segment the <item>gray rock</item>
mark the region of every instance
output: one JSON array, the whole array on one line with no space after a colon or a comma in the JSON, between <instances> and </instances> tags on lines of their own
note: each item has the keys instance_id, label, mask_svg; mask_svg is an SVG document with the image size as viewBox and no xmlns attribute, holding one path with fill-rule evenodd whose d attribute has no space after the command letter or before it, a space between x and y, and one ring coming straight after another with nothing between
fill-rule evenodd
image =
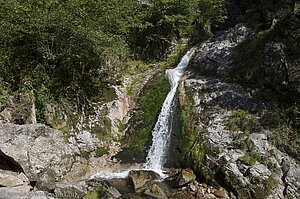
<instances>
[{"instance_id":1,"label":"gray rock","mask_svg":"<svg viewBox=\"0 0 300 199\"><path fill-rule=\"evenodd\" d=\"M26 199L30 198L30 192L31 186L27 185L21 185L23 186L13 187L0 187L0 195L1 199L12 199L10 198L19 199Z\"/></svg>"},{"instance_id":2,"label":"gray rock","mask_svg":"<svg viewBox=\"0 0 300 199\"><path fill-rule=\"evenodd\" d=\"M55 199L54 197L48 196L45 192L41 191L32 191L27 195L29 195L29 199Z\"/></svg>"},{"instance_id":3,"label":"gray rock","mask_svg":"<svg viewBox=\"0 0 300 199\"><path fill-rule=\"evenodd\" d=\"M37 181L40 175L47 169L52 169L56 174L58 178L62 176L69 170L73 161L72 151L61 132L47 127L44 125L39 124L35 125L24 125L4 124L0 124L0 150L5 154L10 157L20 165L30 180Z\"/></svg>"},{"instance_id":4,"label":"gray rock","mask_svg":"<svg viewBox=\"0 0 300 199\"><path fill-rule=\"evenodd\" d=\"M133 170L129 172L129 177L133 184L133 187L135 191L139 191L144 188L145 188L145 186L149 185L149 183L155 180L157 180L161 179L160 175L152 171L140 170Z\"/></svg>"},{"instance_id":5,"label":"gray rock","mask_svg":"<svg viewBox=\"0 0 300 199\"><path fill-rule=\"evenodd\" d=\"M168 197L162 188L162 187L155 183L151 185L144 191L144 195L145 194L154 198L161 199L168 199Z\"/></svg>"},{"instance_id":6,"label":"gray rock","mask_svg":"<svg viewBox=\"0 0 300 199\"><path fill-rule=\"evenodd\" d=\"M254 166L250 168L249 173L251 176L255 177L259 177L265 179L269 178L270 177L272 173L271 172L265 165L261 164L255 164Z\"/></svg>"},{"instance_id":7,"label":"gray rock","mask_svg":"<svg viewBox=\"0 0 300 199\"><path fill-rule=\"evenodd\" d=\"M280 84L285 81L287 80L288 74L288 69L287 71L288 66L285 54L282 48L283 44L281 43L267 43L264 50L264 59L263 57L264 62L265 72L266 78L268 78L270 82L274 82Z\"/></svg>"},{"instance_id":8,"label":"gray rock","mask_svg":"<svg viewBox=\"0 0 300 199\"><path fill-rule=\"evenodd\" d=\"M107 189L108 192L115 198L120 198L122 195L120 193L115 187L109 186Z\"/></svg>"},{"instance_id":9,"label":"gray rock","mask_svg":"<svg viewBox=\"0 0 300 199\"><path fill-rule=\"evenodd\" d=\"M249 137L249 138L255 146L257 151L261 153L266 153L272 149L272 148L271 144L270 146L267 140L267 136L264 134L252 133Z\"/></svg>"},{"instance_id":10,"label":"gray rock","mask_svg":"<svg viewBox=\"0 0 300 199\"><path fill-rule=\"evenodd\" d=\"M165 179L168 183L174 187L179 187L187 184L195 180L196 178L196 176L193 171L189 168L183 170L176 173L175 173L167 178L168 179Z\"/></svg>"},{"instance_id":11,"label":"gray rock","mask_svg":"<svg viewBox=\"0 0 300 199\"><path fill-rule=\"evenodd\" d=\"M66 184L62 183L57 183L56 186L55 191L54 189L55 195L56 197L67 198L82 198L85 194L86 196L87 190L87 186L84 180L79 182L75 182Z\"/></svg>"},{"instance_id":12,"label":"gray rock","mask_svg":"<svg viewBox=\"0 0 300 199\"><path fill-rule=\"evenodd\" d=\"M200 69L200 68L205 70L210 71L222 76L229 74L231 70L230 61L230 53L233 48L239 43L243 41L250 32L246 26L242 24L238 24L233 28L227 31L222 31L218 32L211 38L203 44L201 48L197 53L192 61L191 65L192 65L196 68Z\"/></svg>"},{"instance_id":13,"label":"gray rock","mask_svg":"<svg viewBox=\"0 0 300 199\"><path fill-rule=\"evenodd\" d=\"M288 172L285 178L285 181L287 185L286 190L286 194L287 194L294 197L295 198L300 198L300 168L298 167L291 167Z\"/></svg>"},{"instance_id":14,"label":"gray rock","mask_svg":"<svg viewBox=\"0 0 300 199\"><path fill-rule=\"evenodd\" d=\"M54 190L55 188L55 172L51 170L46 170L48 171L41 175L41 176L38 180L36 185L37 189L47 191L49 192Z\"/></svg>"},{"instance_id":15,"label":"gray rock","mask_svg":"<svg viewBox=\"0 0 300 199\"><path fill-rule=\"evenodd\" d=\"M231 120L231 116L234 111L246 110L255 113L262 109L269 110L269 106L259 101L237 84L225 83L221 79L202 76L193 76L183 81L180 94L185 96L180 98L185 100L188 96L193 102L191 107L192 113L199 121L198 127L205 133L201 133L201 141L204 146L215 153L205 154L201 167L197 170L209 183L217 183L210 180L221 173L223 177L223 182L242 197L248 198L250 193L257 197L262 193L269 198L284 198L285 192L292 196L298 196L296 190L299 189L297 182L297 169L299 166L295 161L286 154L277 149L268 141L267 137L264 133L272 133L267 131L256 133L231 130L227 127L227 123ZM253 158L250 153L255 154L259 159L255 159L253 164L245 165L247 163L239 160L243 157ZM236 142L243 142L246 148L238 148L234 147ZM289 171L285 178L284 169L289 167ZM254 119L260 117L252 114ZM246 149L252 150L246 154ZM265 187L264 189L259 187Z\"/></svg>"},{"instance_id":16,"label":"gray rock","mask_svg":"<svg viewBox=\"0 0 300 199\"><path fill-rule=\"evenodd\" d=\"M19 174L12 172L0 170L0 186L11 187L20 186L24 184L23 180L20 179L16 176Z\"/></svg>"}]
</instances>

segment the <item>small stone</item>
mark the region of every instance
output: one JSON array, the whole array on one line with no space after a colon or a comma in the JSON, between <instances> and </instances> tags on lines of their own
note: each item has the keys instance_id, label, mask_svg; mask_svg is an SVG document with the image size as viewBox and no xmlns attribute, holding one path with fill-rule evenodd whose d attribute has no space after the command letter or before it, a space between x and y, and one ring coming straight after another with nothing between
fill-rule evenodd
<instances>
[{"instance_id":1,"label":"small stone","mask_svg":"<svg viewBox=\"0 0 300 199\"><path fill-rule=\"evenodd\" d=\"M205 194L205 198L209 199L213 199L216 198L214 194L208 193L210 194Z\"/></svg>"},{"instance_id":2,"label":"small stone","mask_svg":"<svg viewBox=\"0 0 300 199\"><path fill-rule=\"evenodd\" d=\"M25 182L29 182L29 180L26 175L22 172L20 174L16 176L18 178Z\"/></svg>"},{"instance_id":3,"label":"small stone","mask_svg":"<svg viewBox=\"0 0 300 199\"><path fill-rule=\"evenodd\" d=\"M200 189L197 190L197 198L202 196L206 193L205 192L204 190L200 188Z\"/></svg>"},{"instance_id":4,"label":"small stone","mask_svg":"<svg viewBox=\"0 0 300 199\"><path fill-rule=\"evenodd\" d=\"M190 182L196 179L196 177L192 170L189 168L187 169L182 170L178 184L178 186L181 186Z\"/></svg>"},{"instance_id":5,"label":"small stone","mask_svg":"<svg viewBox=\"0 0 300 199\"><path fill-rule=\"evenodd\" d=\"M208 193L211 193L211 188L209 188L205 191Z\"/></svg>"},{"instance_id":6,"label":"small stone","mask_svg":"<svg viewBox=\"0 0 300 199\"><path fill-rule=\"evenodd\" d=\"M192 191L194 192L198 189L197 188L194 184L190 184L190 186L189 186Z\"/></svg>"},{"instance_id":7,"label":"small stone","mask_svg":"<svg viewBox=\"0 0 300 199\"><path fill-rule=\"evenodd\" d=\"M226 197L226 193L224 191L220 190L217 190L212 193L219 198L225 198Z\"/></svg>"},{"instance_id":8,"label":"small stone","mask_svg":"<svg viewBox=\"0 0 300 199\"><path fill-rule=\"evenodd\" d=\"M122 196L119 192L115 187L108 187L107 190L114 198L120 198Z\"/></svg>"}]
</instances>

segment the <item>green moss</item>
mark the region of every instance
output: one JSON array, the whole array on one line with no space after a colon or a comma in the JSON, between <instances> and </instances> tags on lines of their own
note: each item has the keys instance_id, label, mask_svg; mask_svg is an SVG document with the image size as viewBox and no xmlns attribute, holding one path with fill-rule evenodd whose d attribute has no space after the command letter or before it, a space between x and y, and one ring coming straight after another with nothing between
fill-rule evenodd
<instances>
[{"instance_id":1,"label":"green moss","mask_svg":"<svg viewBox=\"0 0 300 199\"><path fill-rule=\"evenodd\" d=\"M226 124L227 129L233 131L240 131L253 133L254 132L258 132L260 129L260 125L257 118L253 115L248 112L249 111L241 110L235 110L237 111L233 111Z\"/></svg>"},{"instance_id":2,"label":"green moss","mask_svg":"<svg viewBox=\"0 0 300 199\"><path fill-rule=\"evenodd\" d=\"M240 157L239 160L243 162L245 164L249 165L253 165L257 162L263 163L265 160L265 158L263 157L261 153L257 152L246 152L244 156Z\"/></svg>"},{"instance_id":3,"label":"green moss","mask_svg":"<svg viewBox=\"0 0 300 199\"><path fill-rule=\"evenodd\" d=\"M3 81L1 77L0 78L0 113L4 107L8 105L9 101L7 93L8 91L8 83Z\"/></svg>"},{"instance_id":4,"label":"green moss","mask_svg":"<svg viewBox=\"0 0 300 199\"><path fill-rule=\"evenodd\" d=\"M95 153L95 157L100 157L106 154L108 154L109 149L104 147L98 147L95 151L96 155Z\"/></svg>"},{"instance_id":5,"label":"green moss","mask_svg":"<svg viewBox=\"0 0 300 199\"><path fill-rule=\"evenodd\" d=\"M250 139L247 132L243 133L240 133L236 134L234 138L233 139L232 146L235 148L244 150L249 151L253 151L254 147L254 145L252 141Z\"/></svg>"},{"instance_id":6,"label":"green moss","mask_svg":"<svg viewBox=\"0 0 300 199\"><path fill-rule=\"evenodd\" d=\"M127 127L126 136L123 142L129 145L129 147L133 147L139 151L143 151L144 147L148 144L147 142L150 136L151 130L154 125L155 125L155 121L156 117L160 110L162 104L166 96L169 91L169 83L165 78L164 74L159 74L152 79L142 88L140 93L135 99L138 109L133 110L131 113L131 117L126 127L119 124L119 130L122 130Z\"/></svg>"},{"instance_id":7,"label":"green moss","mask_svg":"<svg viewBox=\"0 0 300 199\"><path fill-rule=\"evenodd\" d=\"M103 198L112 197L110 193L108 192L106 188L102 187L101 188L97 188L92 192L89 191L86 195L87 196L82 197L85 199L98 199Z\"/></svg>"},{"instance_id":8,"label":"green moss","mask_svg":"<svg viewBox=\"0 0 300 199\"><path fill-rule=\"evenodd\" d=\"M263 179L259 177L253 177L252 182L252 186L251 184L250 189L252 193L253 194L251 194L253 198L262 199L266 199L272 192L274 188L278 185L278 181L271 176L269 178L265 179Z\"/></svg>"},{"instance_id":9,"label":"green moss","mask_svg":"<svg viewBox=\"0 0 300 199\"><path fill-rule=\"evenodd\" d=\"M186 97L185 99L189 102L190 105L184 106L181 110L180 118L179 123L179 131L177 132L178 142L178 147L180 154L183 158L182 165L184 167L188 167L192 168L197 175L199 177L203 180L210 184L217 185L214 174L211 169L203 165L203 160L206 155L213 155L219 153L208 145L206 145L206 141L203 135L206 133L205 129L201 129L199 126L199 115L192 112L190 106L194 103L191 99Z\"/></svg>"},{"instance_id":10,"label":"green moss","mask_svg":"<svg viewBox=\"0 0 300 199\"><path fill-rule=\"evenodd\" d=\"M88 160L90 156L90 152L84 151L86 150L81 150L80 153L81 156L87 160Z\"/></svg>"},{"instance_id":11,"label":"green moss","mask_svg":"<svg viewBox=\"0 0 300 199\"><path fill-rule=\"evenodd\" d=\"M154 119L160 108L166 96L169 91L169 85L168 81L164 78L161 77L159 81L153 86L155 86L154 89L151 89L143 92L143 94L138 100L138 102L144 110L145 112L145 117L146 121L150 121Z\"/></svg>"},{"instance_id":12,"label":"green moss","mask_svg":"<svg viewBox=\"0 0 300 199\"><path fill-rule=\"evenodd\" d=\"M171 56L165 61L161 63L161 66L163 69L171 66L175 66L180 60L183 56L191 47L192 46L185 45L181 45L179 44L178 46L177 44L172 52L172 56Z\"/></svg>"},{"instance_id":13,"label":"green moss","mask_svg":"<svg viewBox=\"0 0 300 199\"><path fill-rule=\"evenodd\" d=\"M119 132L123 132L127 127L129 125L125 124L121 124L123 123L119 120L118 121L117 127Z\"/></svg>"}]
</instances>

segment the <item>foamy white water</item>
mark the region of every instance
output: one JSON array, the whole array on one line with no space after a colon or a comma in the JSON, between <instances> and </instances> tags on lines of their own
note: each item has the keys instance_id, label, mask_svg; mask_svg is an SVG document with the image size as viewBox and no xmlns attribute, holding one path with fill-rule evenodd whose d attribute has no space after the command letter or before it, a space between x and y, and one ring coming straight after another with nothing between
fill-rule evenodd
<instances>
[{"instance_id":1,"label":"foamy white water","mask_svg":"<svg viewBox=\"0 0 300 199\"><path fill-rule=\"evenodd\" d=\"M129 170L120 172L115 172L105 171L99 172L91 176L90 179L98 178L109 179L119 179L126 178L128 176L129 172Z\"/></svg>"},{"instance_id":2,"label":"foamy white water","mask_svg":"<svg viewBox=\"0 0 300 199\"><path fill-rule=\"evenodd\" d=\"M195 51L197 47L193 47L192 49L185 54L176 68L166 70L166 75L169 79L171 86L171 90L168 94L164 102L156 124L152 132L153 142L151 147L147 156L147 161L145 165L145 169L153 170L159 173L163 173L161 170L167 158L166 153L169 146L170 139L172 127L171 123L172 121L174 110L172 106L174 98L178 85L178 83L188 64L191 57Z\"/></svg>"},{"instance_id":3,"label":"foamy white water","mask_svg":"<svg viewBox=\"0 0 300 199\"><path fill-rule=\"evenodd\" d=\"M123 179L128 177L129 173L132 170L127 170L125 171L117 172L105 171L99 172L91 176L89 179L93 179L97 178L104 179ZM167 177L167 175L166 174L161 171L163 170L150 170L156 172L158 174L163 178ZM141 170L149 170L147 169L138 169Z\"/></svg>"}]
</instances>

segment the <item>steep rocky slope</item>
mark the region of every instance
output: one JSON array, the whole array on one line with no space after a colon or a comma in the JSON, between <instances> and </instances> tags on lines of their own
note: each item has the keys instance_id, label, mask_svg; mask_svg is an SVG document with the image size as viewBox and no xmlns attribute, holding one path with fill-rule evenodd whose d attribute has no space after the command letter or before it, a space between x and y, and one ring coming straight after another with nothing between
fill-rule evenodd
<instances>
[{"instance_id":1,"label":"steep rocky slope","mask_svg":"<svg viewBox=\"0 0 300 199\"><path fill-rule=\"evenodd\" d=\"M180 89L181 121L178 137L178 150L184 158L184 166L192 166L194 170L201 179L212 184L224 186L238 198L300 198L299 133L298 109L299 103L299 64L296 60L300 58L299 47L299 11L299 2L289 1L279 1L265 2L261 1L247 10L246 15L242 20L248 19L248 23L237 25L227 31L220 31L202 45L192 62L182 81Z\"/></svg>"}]
</instances>

